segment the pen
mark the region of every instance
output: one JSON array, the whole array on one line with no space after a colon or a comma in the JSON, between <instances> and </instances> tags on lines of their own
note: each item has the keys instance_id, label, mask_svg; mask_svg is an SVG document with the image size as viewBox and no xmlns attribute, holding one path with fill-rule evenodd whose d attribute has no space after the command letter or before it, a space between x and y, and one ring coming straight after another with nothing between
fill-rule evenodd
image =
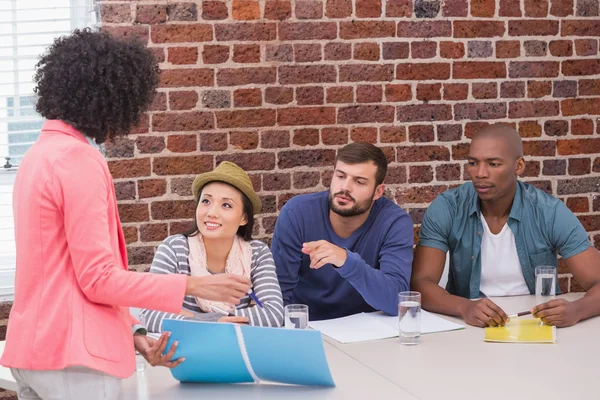
<instances>
[{"instance_id":1,"label":"pen","mask_svg":"<svg viewBox=\"0 0 600 400\"><path fill-rule=\"evenodd\" d=\"M261 302L259 300L255 294L252 290L253 289L249 289L247 293L249 294L249 295L256 303L260 308L263 308L263 306Z\"/></svg>"},{"instance_id":2,"label":"pen","mask_svg":"<svg viewBox=\"0 0 600 400\"><path fill-rule=\"evenodd\" d=\"M518 317L519 317L532 314L531 311L524 311L519 313L508 315L509 318Z\"/></svg>"},{"instance_id":3,"label":"pen","mask_svg":"<svg viewBox=\"0 0 600 400\"><path fill-rule=\"evenodd\" d=\"M229 316L234 316L236 315L232 313L224 310L216 306L212 305L210 306L213 311Z\"/></svg>"}]
</instances>

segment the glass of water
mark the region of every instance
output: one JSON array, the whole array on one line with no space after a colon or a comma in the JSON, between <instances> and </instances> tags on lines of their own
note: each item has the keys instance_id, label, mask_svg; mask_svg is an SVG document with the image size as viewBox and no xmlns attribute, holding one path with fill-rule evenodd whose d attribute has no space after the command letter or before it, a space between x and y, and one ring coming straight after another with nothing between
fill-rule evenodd
<instances>
[{"instance_id":1,"label":"glass of water","mask_svg":"<svg viewBox=\"0 0 600 400\"><path fill-rule=\"evenodd\" d=\"M309 309L307 305L299 304L291 304L286 306L284 312L285 316L285 328L290 329L306 329L308 325Z\"/></svg>"},{"instance_id":2,"label":"glass of water","mask_svg":"<svg viewBox=\"0 0 600 400\"><path fill-rule=\"evenodd\" d=\"M399 331L400 343L406 345L418 345L421 332L421 294L418 292L412 291L400 292L398 296L399 300L398 304L399 316Z\"/></svg>"},{"instance_id":3,"label":"glass of water","mask_svg":"<svg viewBox=\"0 0 600 400\"><path fill-rule=\"evenodd\" d=\"M535 268L536 284L535 288L536 296L536 305L542 304L555 298L556 290L556 267L552 266L539 266Z\"/></svg>"}]
</instances>

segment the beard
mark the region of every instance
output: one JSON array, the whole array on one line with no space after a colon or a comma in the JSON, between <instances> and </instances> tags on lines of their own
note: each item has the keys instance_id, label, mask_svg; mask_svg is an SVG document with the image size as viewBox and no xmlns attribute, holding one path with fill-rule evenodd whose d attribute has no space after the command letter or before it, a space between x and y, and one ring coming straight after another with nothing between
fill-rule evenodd
<instances>
[{"instance_id":1,"label":"beard","mask_svg":"<svg viewBox=\"0 0 600 400\"><path fill-rule=\"evenodd\" d=\"M351 217L361 215L369 211L372 205L375 192L374 190L372 194L369 199L365 200L361 202L357 202L349 193L345 191L341 191L334 194L333 195L330 190L328 197L328 202L330 210L339 215L343 217ZM351 208L339 208L334 202L334 198L338 195L342 195L351 199L354 204Z\"/></svg>"}]
</instances>

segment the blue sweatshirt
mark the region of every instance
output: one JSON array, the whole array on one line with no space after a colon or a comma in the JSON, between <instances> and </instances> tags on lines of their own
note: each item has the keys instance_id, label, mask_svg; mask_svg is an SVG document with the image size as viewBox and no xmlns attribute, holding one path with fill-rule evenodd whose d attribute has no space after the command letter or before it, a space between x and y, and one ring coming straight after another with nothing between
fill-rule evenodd
<instances>
[{"instance_id":1,"label":"blue sweatshirt","mask_svg":"<svg viewBox=\"0 0 600 400\"><path fill-rule=\"evenodd\" d=\"M358 313L378 310L397 316L398 292L409 290L414 239L412 220L407 213L389 199L383 198L376 200L365 223L347 238L341 238L334 231L329 220L328 191L311 194L299 195L289 200L283 208L277 220L272 243L272 251L285 304L305 304L309 306L310 320L319 320L341 317ZM301 251L304 242L324 240L347 250L347 260L339 269L328 263L319 269L310 269L310 257Z\"/></svg>"}]
</instances>

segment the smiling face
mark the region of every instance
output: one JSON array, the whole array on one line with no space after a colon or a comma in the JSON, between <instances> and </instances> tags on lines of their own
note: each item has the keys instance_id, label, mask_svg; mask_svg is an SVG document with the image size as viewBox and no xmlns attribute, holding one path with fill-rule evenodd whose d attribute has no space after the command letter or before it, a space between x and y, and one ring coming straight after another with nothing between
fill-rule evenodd
<instances>
[{"instance_id":1,"label":"smiling face","mask_svg":"<svg viewBox=\"0 0 600 400\"><path fill-rule=\"evenodd\" d=\"M370 210L374 201L382 196L384 184L376 185L376 179L377 167L374 162L369 162L357 164L347 164L341 161L337 161L330 186L328 199L330 209L335 213L343 217L350 217L360 215Z\"/></svg>"},{"instance_id":2,"label":"smiling face","mask_svg":"<svg viewBox=\"0 0 600 400\"><path fill-rule=\"evenodd\" d=\"M211 239L221 238L224 239L232 239L236 234L240 226L247 225L247 216L244 211L243 194L236 188L228 184L220 182L211 182L204 186L201 191L196 211L196 219L199 232L205 237Z\"/></svg>"}]
</instances>

